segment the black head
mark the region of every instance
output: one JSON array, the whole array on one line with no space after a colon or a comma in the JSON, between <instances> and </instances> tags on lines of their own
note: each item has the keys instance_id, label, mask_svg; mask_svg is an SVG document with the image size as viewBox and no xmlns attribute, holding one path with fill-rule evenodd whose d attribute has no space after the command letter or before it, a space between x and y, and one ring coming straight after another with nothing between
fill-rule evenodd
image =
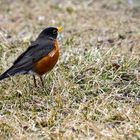
<instances>
[{"instance_id":1,"label":"black head","mask_svg":"<svg viewBox=\"0 0 140 140\"><path fill-rule=\"evenodd\" d=\"M56 39L58 34L58 31L59 33L62 29L62 27L56 27L58 28L53 27L49 27L45 29L40 33L38 38L43 38L41 37L45 38L43 37L49 37L53 39Z\"/></svg>"}]
</instances>

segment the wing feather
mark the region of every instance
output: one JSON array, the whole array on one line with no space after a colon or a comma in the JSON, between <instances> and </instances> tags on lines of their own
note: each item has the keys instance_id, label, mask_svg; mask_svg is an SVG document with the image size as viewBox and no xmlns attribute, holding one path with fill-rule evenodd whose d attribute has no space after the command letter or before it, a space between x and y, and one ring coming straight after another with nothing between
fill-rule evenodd
<instances>
[{"instance_id":1,"label":"wing feather","mask_svg":"<svg viewBox=\"0 0 140 140\"><path fill-rule=\"evenodd\" d=\"M31 44L31 46L22 54L17 58L13 64L14 64L13 67L14 69L16 66L16 69L24 70L28 71L33 69L34 65L35 61L36 62L45 56L49 54L54 47L54 44L52 40L46 40L46 41L38 43Z\"/></svg>"}]
</instances>

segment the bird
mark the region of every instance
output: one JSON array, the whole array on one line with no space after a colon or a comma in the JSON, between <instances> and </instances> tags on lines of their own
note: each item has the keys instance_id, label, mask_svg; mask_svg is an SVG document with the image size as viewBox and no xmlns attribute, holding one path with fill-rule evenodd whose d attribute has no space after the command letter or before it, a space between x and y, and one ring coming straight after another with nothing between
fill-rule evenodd
<instances>
[{"instance_id":1,"label":"bird","mask_svg":"<svg viewBox=\"0 0 140 140\"><path fill-rule=\"evenodd\" d=\"M42 76L52 70L56 63L57 63L59 56L59 48L57 39L58 33L62 31L62 27L61 26L59 27L48 27L43 30L38 36L35 41L32 41L28 48L20 55L17 58L13 63L13 65L7 70L2 74L0 76L0 81L6 78L17 75L18 74L29 74L33 75L33 78L35 87L37 87L36 79L35 75L38 75L40 78L42 85L43 86L44 86L44 82Z\"/></svg>"}]
</instances>

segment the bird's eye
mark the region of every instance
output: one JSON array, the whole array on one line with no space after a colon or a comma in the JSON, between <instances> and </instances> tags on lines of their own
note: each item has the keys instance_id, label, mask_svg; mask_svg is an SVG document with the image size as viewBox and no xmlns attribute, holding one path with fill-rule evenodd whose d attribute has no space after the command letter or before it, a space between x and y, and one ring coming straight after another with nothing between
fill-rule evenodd
<instances>
[{"instance_id":1,"label":"bird's eye","mask_svg":"<svg viewBox=\"0 0 140 140\"><path fill-rule=\"evenodd\" d=\"M53 34L57 34L57 31L55 30L53 30Z\"/></svg>"}]
</instances>

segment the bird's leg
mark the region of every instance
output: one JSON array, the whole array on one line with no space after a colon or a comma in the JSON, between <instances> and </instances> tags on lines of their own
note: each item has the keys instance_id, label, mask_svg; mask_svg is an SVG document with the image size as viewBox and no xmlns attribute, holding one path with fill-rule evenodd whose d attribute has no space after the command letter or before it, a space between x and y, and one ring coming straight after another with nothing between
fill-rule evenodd
<instances>
[{"instance_id":1,"label":"bird's leg","mask_svg":"<svg viewBox=\"0 0 140 140\"><path fill-rule=\"evenodd\" d=\"M44 87L44 82L42 76L39 76L41 81L42 87Z\"/></svg>"},{"instance_id":2,"label":"bird's leg","mask_svg":"<svg viewBox=\"0 0 140 140\"><path fill-rule=\"evenodd\" d=\"M36 88L37 86L35 75L33 75L34 85Z\"/></svg>"}]
</instances>

